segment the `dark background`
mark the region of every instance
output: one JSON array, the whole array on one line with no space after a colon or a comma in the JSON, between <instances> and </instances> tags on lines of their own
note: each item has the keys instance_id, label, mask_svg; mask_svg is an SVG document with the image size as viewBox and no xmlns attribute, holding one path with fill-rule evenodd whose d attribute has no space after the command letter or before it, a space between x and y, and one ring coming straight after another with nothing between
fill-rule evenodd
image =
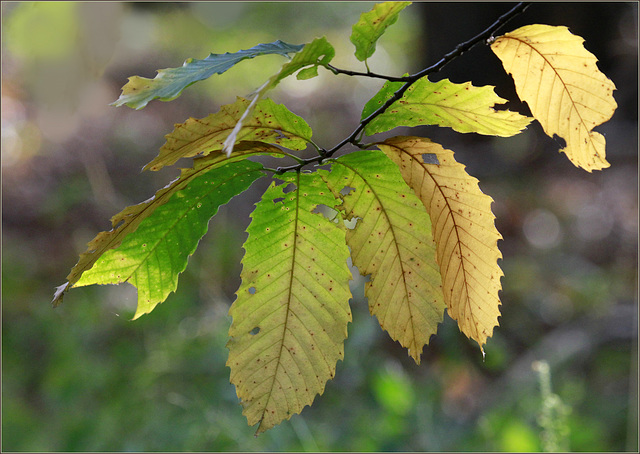
<instances>
[{"instance_id":1,"label":"dark background","mask_svg":"<svg viewBox=\"0 0 640 454\"><path fill-rule=\"evenodd\" d=\"M543 408L553 400L541 394L534 361L550 364L551 385L568 412L552 424L562 435L558 446L575 451L638 451L637 277L638 269L637 3L535 3L501 31L533 23L564 25L585 39L585 47L599 58L599 68L615 82L618 107L612 119L596 129L606 135L609 169L589 173L573 166L535 122L523 133L510 139L461 134L437 127L399 128L391 133L424 135L451 149L493 199L504 271L500 325L485 347L486 359L447 316L417 366L368 313L361 277L353 282L353 320L336 376L312 407L257 438L246 424L225 364L229 308L237 288L248 216L268 181L264 179L219 211L180 280L178 291L150 314L132 322L137 294L129 284L72 289L59 309L50 308L54 287L61 284L90 239L110 227L109 218L126 206L141 202L177 176L177 169L140 173L140 169L154 157L175 123L207 115L258 87L284 63L277 55L246 61L226 73L194 85L171 103L153 101L143 110L110 107L130 75L154 77L156 69L179 66L186 58L235 51L278 39L299 45L324 34L336 49L335 66L347 69L364 69L352 55L351 26L373 2L99 3L2 3L2 451L538 451L544 449ZM398 75L431 65L461 42L478 34L514 3L417 3L407 8L381 40L370 64L372 71ZM270 96L310 122L316 143L330 148L356 127L363 103L379 89L381 81L334 76L323 70L318 78L306 81L286 80ZM527 112L515 95L512 81L487 45L479 45L430 78L494 86L511 108Z\"/></svg>"}]
</instances>

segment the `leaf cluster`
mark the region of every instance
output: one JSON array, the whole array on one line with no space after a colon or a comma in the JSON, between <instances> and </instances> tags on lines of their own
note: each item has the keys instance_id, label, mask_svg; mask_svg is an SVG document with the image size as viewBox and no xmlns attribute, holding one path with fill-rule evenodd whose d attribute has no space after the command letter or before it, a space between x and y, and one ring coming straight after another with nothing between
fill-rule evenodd
<instances>
[{"instance_id":1,"label":"leaf cluster","mask_svg":"<svg viewBox=\"0 0 640 454\"><path fill-rule=\"evenodd\" d=\"M184 158L194 158L192 167L181 170L180 176L145 202L126 208L112 218L112 230L96 235L53 298L57 306L68 289L85 285L131 283L138 289L138 304L134 319L151 311L177 289L178 279L219 207L245 191L259 178L273 179L252 213L242 266L242 281L230 310L233 320L229 332L227 364L250 426L258 423L259 434L309 406L335 373L337 360L342 359L351 315L348 258L361 274L370 276L365 291L370 311L393 339L399 342L419 365L423 348L436 333L445 311L457 322L460 330L482 348L498 324L502 270L498 267L500 234L495 227L491 196L484 194L452 152L424 137L398 136L365 144L364 138L402 126L437 125L459 132L508 137L518 134L536 119L548 135L563 136L568 146L563 150L575 165L590 171L607 167L604 138L592 129L610 118L616 106L612 93L616 86L597 70L596 60L565 27L531 25L491 39L509 20L528 6L519 3L479 35L460 45L434 65L415 74L398 77L371 73L367 60L374 54L378 41L410 2L378 3L353 26L351 38L357 59L365 63L366 72L340 69L330 65L336 51L324 37L300 46L277 41L233 53L213 54L202 60L188 59L182 67L160 70L154 79L131 77L114 105L141 109L154 99L170 101L195 82L223 72L245 60L275 53L290 59L249 98L240 98L203 119L189 118L166 136L166 143L144 170L157 171ZM265 96L285 78L309 79L318 75L319 67L338 75L386 79L384 85L364 106L359 124L351 135L330 149L314 143L311 128L304 119ZM475 45L487 42L514 80L518 96L529 104L533 118L498 107L505 101L491 87L429 78L449 62ZM351 143L359 149L337 158L333 155ZM259 158L267 155L281 164L269 168ZM311 146L317 155L304 160L301 152Z\"/></svg>"}]
</instances>

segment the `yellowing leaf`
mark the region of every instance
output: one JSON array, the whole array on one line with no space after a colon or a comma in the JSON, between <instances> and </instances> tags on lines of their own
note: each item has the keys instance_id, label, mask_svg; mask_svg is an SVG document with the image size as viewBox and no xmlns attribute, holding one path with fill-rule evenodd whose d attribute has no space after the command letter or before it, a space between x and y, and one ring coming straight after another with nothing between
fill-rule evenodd
<instances>
[{"instance_id":1,"label":"yellowing leaf","mask_svg":"<svg viewBox=\"0 0 640 454\"><path fill-rule=\"evenodd\" d=\"M429 216L421 202L402 179L395 165L382 153L378 150L353 152L332 162L331 172L326 176L329 187L337 194L346 190L350 192L343 197L343 208L347 218L359 218L354 229L347 231L347 243L350 247L353 262L363 275L372 275L364 290L369 302L370 312L377 317L382 328L388 331L392 338L408 349L410 355L419 364L423 347L437 330L437 326L442 320L445 308L442 293L441 280L435 261L435 248L431 237Z\"/></svg>"},{"instance_id":2,"label":"yellowing leaf","mask_svg":"<svg viewBox=\"0 0 640 454\"><path fill-rule=\"evenodd\" d=\"M319 205L335 206L336 200L318 175L297 172L279 177L286 183L269 187L253 213L243 259L242 283L237 292L237 298L229 310L233 320L230 330L228 366L231 370L231 380L242 403L249 425L259 423L258 434L299 412L324 390L326 382L334 376L337 360L343 358L343 346L351 313L348 302L351 295L348 284L351 276L346 263L349 253L345 241L344 230L321 215L311 212ZM284 192L291 186L296 186L292 191Z\"/></svg>"},{"instance_id":3,"label":"yellowing leaf","mask_svg":"<svg viewBox=\"0 0 640 454\"><path fill-rule=\"evenodd\" d=\"M437 250L437 260L441 271L444 296L450 316L457 321L462 332L482 346L491 335L494 327L498 325L500 280L503 274L496 261L502 257L496 243L502 237L495 228L491 205L493 200L479 189L478 180L467 174L463 166L455 161L453 152L427 139L416 137L394 137L376 145L382 150L398 165L403 178L423 202L431 217L433 235Z\"/></svg>"},{"instance_id":4,"label":"yellowing leaf","mask_svg":"<svg viewBox=\"0 0 640 454\"><path fill-rule=\"evenodd\" d=\"M493 109L494 105L506 103L505 99L499 97L492 86L475 87L469 82L456 84L446 79L433 83L425 76L414 83L399 100L393 103L386 111L379 115L364 128L367 135L388 131L399 126L437 125L451 128L460 133L474 133L507 137L520 133L533 120L515 112ZM386 82L383 87L365 106L362 113L362 119L366 118L383 105L405 82Z\"/></svg>"},{"instance_id":5,"label":"yellowing leaf","mask_svg":"<svg viewBox=\"0 0 640 454\"><path fill-rule=\"evenodd\" d=\"M191 118L184 123L176 125L174 131L166 136L166 142L160 150L159 155L144 167L144 170L158 170L165 166L174 164L180 158L195 156L199 154L205 155L213 151L222 150L225 142L242 116L248 109L250 102L246 99L239 97L235 103L222 106L219 112L202 119ZM235 141L260 141L280 145L293 150L300 150L305 148L312 135L311 129L303 119L289 111L285 106L276 104L271 99L265 99L257 103L255 110L246 118L237 134Z\"/></svg>"},{"instance_id":6,"label":"yellowing leaf","mask_svg":"<svg viewBox=\"0 0 640 454\"><path fill-rule=\"evenodd\" d=\"M602 135L591 130L611 118L617 106L612 93L616 86L596 67L597 58L585 49L581 37L571 34L565 26L529 25L497 38L490 48L500 58L506 71L513 76L517 93L529 106L533 115L541 124L546 134L552 137L556 134L566 141L566 147L562 149L573 164L590 172L610 167L605 158L605 140Z\"/></svg>"}]
</instances>

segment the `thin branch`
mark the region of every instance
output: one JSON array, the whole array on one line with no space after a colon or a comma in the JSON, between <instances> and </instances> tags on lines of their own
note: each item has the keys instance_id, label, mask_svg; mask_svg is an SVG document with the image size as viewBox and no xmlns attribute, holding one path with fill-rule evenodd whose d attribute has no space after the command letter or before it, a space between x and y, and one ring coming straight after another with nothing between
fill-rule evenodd
<instances>
[{"instance_id":1,"label":"thin branch","mask_svg":"<svg viewBox=\"0 0 640 454\"><path fill-rule=\"evenodd\" d=\"M526 10L531 3L520 2L506 13L499 17L496 21L483 31L469 40L458 45L450 52L446 54L436 63L412 75L401 78L392 78L367 72L368 73L340 70L328 64L329 69L343 74L381 78L392 81L402 81L406 83L399 89L379 108L362 121L351 134L321 156L305 160L297 166L283 167L277 170L282 173L291 170L298 170L303 166L314 163L320 162L324 159L330 157L347 144L351 144L362 147L357 138L374 119L383 113L394 103L401 98L408 89L418 80L428 75L439 71L447 64L463 54L479 43L486 42L503 26L509 21Z\"/></svg>"},{"instance_id":2,"label":"thin branch","mask_svg":"<svg viewBox=\"0 0 640 454\"><path fill-rule=\"evenodd\" d=\"M325 66L335 74L341 74L351 76L357 76L382 79L394 82L405 82L409 80L409 76L398 77L379 74L368 71L369 72L364 72L348 70L341 69L329 64Z\"/></svg>"},{"instance_id":3,"label":"thin branch","mask_svg":"<svg viewBox=\"0 0 640 454\"><path fill-rule=\"evenodd\" d=\"M299 160L299 164L295 165L288 166L282 167L278 167L275 171L276 174L282 174L289 171L299 171L303 167L310 164L321 162L326 157L322 156L312 157L314 158L303 159Z\"/></svg>"}]
</instances>

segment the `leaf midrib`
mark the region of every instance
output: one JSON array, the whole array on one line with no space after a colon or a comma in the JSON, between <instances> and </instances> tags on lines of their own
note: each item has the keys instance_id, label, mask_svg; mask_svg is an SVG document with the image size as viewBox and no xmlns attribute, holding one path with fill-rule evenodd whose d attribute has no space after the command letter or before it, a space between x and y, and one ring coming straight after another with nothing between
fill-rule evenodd
<instances>
[{"instance_id":1,"label":"leaf midrib","mask_svg":"<svg viewBox=\"0 0 640 454\"><path fill-rule=\"evenodd\" d=\"M261 430L264 418L270 403L280 367L285 341L287 334L287 327L291 313L290 308L292 300L293 284L294 275L299 236L297 232L299 220L300 202L300 173L296 171L295 208L295 212L293 233L294 237L291 260L291 269L289 277L288 294L286 306L286 315L282 330L283 332L281 344L277 357L277 361L276 368L273 374L272 381L266 401L260 419L260 423L257 430L258 434Z\"/></svg>"},{"instance_id":2,"label":"leaf midrib","mask_svg":"<svg viewBox=\"0 0 640 454\"><path fill-rule=\"evenodd\" d=\"M465 260L461 245L462 245L462 241L460 237L459 230L463 228L457 223L455 214L448 197L444 194L443 188L447 187L439 184L434 175L428 172L425 167L425 172L431 177L434 182L434 184L444 201L448 209L448 216L451 217L453 225L452 229L455 233L456 237L456 249L458 250L460 257L460 266L463 275L464 289L466 296L465 306L468 313L474 315L471 306L470 285L468 281L468 275L465 264ZM480 335L477 323L471 323L475 327L476 337ZM447 272L452 261L451 259L447 264ZM462 319L462 314L460 316Z\"/></svg>"},{"instance_id":3,"label":"leaf midrib","mask_svg":"<svg viewBox=\"0 0 640 454\"><path fill-rule=\"evenodd\" d=\"M457 229L461 228L456 221L456 217L447 197L444 193L443 188L447 188L449 187L440 185L433 174L426 168L427 164L418 160L417 156L406 152L401 147L395 147L397 150L406 155L423 170L425 174L429 176L433 182L435 188L437 189L445 203L448 210L447 216L451 216L453 227L452 229L455 233L457 241L456 242L456 247L460 254L460 261L464 279L465 290L467 297L465 303L468 312L472 314L470 303L469 285L467 281L464 255L462 253L460 236ZM477 325L474 323L476 331L476 336L480 335L479 334ZM434 223L434 239L435 242L435 230L436 226ZM447 271L448 271L451 260L447 264ZM443 279L447 274L443 272Z\"/></svg>"}]
</instances>

